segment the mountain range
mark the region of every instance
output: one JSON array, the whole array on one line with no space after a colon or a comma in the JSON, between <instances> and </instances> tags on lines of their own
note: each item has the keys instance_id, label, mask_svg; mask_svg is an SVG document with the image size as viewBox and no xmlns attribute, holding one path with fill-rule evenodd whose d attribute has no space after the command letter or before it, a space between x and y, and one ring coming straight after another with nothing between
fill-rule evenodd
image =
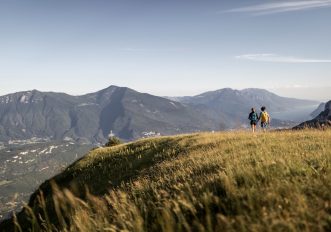
<instances>
[{"instance_id":1,"label":"mountain range","mask_svg":"<svg viewBox=\"0 0 331 232\"><path fill-rule=\"evenodd\" d=\"M15 93L0 97L0 141L6 142L28 139L35 137L40 138L47 138L51 140L72 140L82 143L104 143L107 139L109 134L113 133L120 138L127 141L136 139L151 134L160 134L165 135L216 130L235 129L247 124L247 115L253 106L258 107L265 105L270 112L283 111L303 106L318 104L318 102L281 97L262 89L247 89L243 90L223 89L189 97L160 97L138 92L132 89L124 87L111 86L98 92L77 96L72 96L64 93L42 92L35 90ZM274 120L273 126L287 126L290 122Z\"/></svg>"}]
</instances>

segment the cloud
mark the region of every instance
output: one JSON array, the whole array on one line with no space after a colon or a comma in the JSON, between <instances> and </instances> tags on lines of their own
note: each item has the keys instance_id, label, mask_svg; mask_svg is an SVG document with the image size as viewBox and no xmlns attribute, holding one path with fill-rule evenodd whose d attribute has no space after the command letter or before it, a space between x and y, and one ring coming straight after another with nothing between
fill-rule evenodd
<instances>
[{"instance_id":1,"label":"cloud","mask_svg":"<svg viewBox=\"0 0 331 232\"><path fill-rule=\"evenodd\" d=\"M331 63L331 59L311 59L294 57L286 56L282 56L274 54L263 53L261 54L245 54L237 56L234 58L239 59L246 60L264 62L284 63Z\"/></svg>"},{"instance_id":2,"label":"cloud","mask_svg":"<svg viewBox=\"0 0 331 232\"><path fill-rule=\"evenodd\" d=\"M138 52L136 53L141 52L178 52L184 51L188 50L185 48L167 48L161 49L145 48L138 48L128 47L124 47L126 48L122 48L118 49L121 51L128 52Z\"/></svg>"},{"instance_id":3,"label":"cloud","mask_svg":"<svg viewBox=\"0 0 331 232\"><path fill-rule=\"evenodd\" d=\"M232 13L250 13L254 15L259 15L270 14L287 12L294 11L298 11L312 9L327 7L331 7L331 0L304 0L300 1L280 1L272 3L267 3L256 5L238 8L228 10L225 12Z\"/></svg>"}]
</instances>

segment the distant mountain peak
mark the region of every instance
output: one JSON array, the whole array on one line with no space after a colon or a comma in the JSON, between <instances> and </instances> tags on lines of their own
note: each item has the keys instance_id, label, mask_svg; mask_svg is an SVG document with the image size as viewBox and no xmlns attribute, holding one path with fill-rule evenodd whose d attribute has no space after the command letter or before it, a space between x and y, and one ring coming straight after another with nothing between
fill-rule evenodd
<instances>
[{"instance_id":1,"label":"distant mountain peak","mask_svg":"<svg viewBox=\"0 0 331 232\"><path fill-rule=\"evenodd\" d=\"M127 87L118 86L114 85L111 85L108 87L93 93L90 94L104 94L108 93L109 94L115 93L114 92L119 90L124 91L132 91L136 92L136 91ZM87 95L91 95L89 94L87 94Z\"/></svg>"}]
</instances>

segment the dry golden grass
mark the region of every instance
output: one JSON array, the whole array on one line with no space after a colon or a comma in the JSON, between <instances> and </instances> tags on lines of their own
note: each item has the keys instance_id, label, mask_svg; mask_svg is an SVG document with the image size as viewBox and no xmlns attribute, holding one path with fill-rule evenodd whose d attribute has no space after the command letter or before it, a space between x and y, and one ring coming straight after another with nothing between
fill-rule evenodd
<instances>
[{"instance_id":1,"label":"dry golden grass","mask_svg":"<svg viewBox=\"0 0 331 232\"><path fill-rule=\"evenodd\" d=\"M62 174L54 178L53 192L49 191L52 182L47 182L40 188L44 193L44 198L37 194L31 200L30 205L37 216L29 223L19 218L26 218L27 212L18 216L16 224L20 224L24 231L29 227L36 230L53 231L59 229L63 231L331 231L331 131L303 130L305 131L291 131L260 133L253 135L247 132L238 132L208 133L149 139L110 148L102 148L94 151L70 167Z\"/></svg>"}]
</instances>

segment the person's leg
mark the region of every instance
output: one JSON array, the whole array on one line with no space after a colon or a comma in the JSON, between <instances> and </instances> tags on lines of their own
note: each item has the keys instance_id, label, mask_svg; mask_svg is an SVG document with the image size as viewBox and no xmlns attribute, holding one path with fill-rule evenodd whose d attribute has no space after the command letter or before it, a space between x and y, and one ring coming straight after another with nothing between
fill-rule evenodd
<instances>
[{"instance_id":1,"label":"person's leg","mask_svg":"<svg viewBox=\"0 0 331 232\"><path fill-rule=\"evenodd\" d=\"M261 122L261 127L263 132L265 132L265 129L264 124L265 123Z\"/></svg>"},{"instance_id":2,"label":"person's leg","mask_svg":"<svg viewBox=\"0 0 331 232\"><path fill-rule=\"evenodd\" d=\"M256 128L256 124L257 123L251 122L251 127L253 134L255 132Z\"/></svg>"}]
</instances>

